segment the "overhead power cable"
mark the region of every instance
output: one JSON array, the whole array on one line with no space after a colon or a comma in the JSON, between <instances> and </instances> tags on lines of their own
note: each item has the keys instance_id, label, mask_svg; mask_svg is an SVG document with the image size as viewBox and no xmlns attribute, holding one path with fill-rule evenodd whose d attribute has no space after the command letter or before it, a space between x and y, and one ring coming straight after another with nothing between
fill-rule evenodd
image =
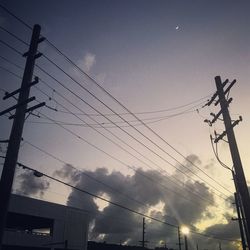
<instances>
[{"instance_id":1,"label":"overhead power cable","mask_svg":"<svg viewBox=\"0 0 250 250\"><path fill-rule=\"evenodd\" d=\"M202 101L212 95L208 95L204 97L194 101L190 102L189 103L174 107L166 109L163 109L151 111L145 111L135 112L135 114L142 115L148 114L163 113L170 111L172 111L185 108L186 107L193 105L191 104L199 103L191 107L195 107L200 106L200 104L205 102L206 101ZM100 116L100 114L89 113L88 115L93 116ZM106 116L117 116L113 113L107 113ZM125 113L120 113L119 111L119 115L127 115L130 113L123 112ZM59 110L56 111L63 113L68 113L67 111ZM76 113L79 115L85 115L82 113ZM177 115L179 113L178 111ZM169 116L171 116L170 114Z\"/></svg>"},{"instance_id":2,"label":"overhead power cable","mask_svg":"<svg viewBox=\"0 0 250 250\"><path fill-rule=\"evenodd\" d=\"M146 124L137 116L132 112L108 91L102 86L93 78L90 76L84 71L75 63L67 56L53 44L48 40L45 41L69 62L83 74L89 79L97 86L106 94L122 107L122 108L136 119L141 122L144 126L156 136L165 143L172 149L181 156L187 161L191 164L196 168L198 169L205 175L210 179L216 183L225 190L230 193L231 193L230 190L229 190L222 185L216 180L205 172L205 171L195 164L189 159L185 156L178 150L174 147L161 136L157 133L151 128ZM151 141L151 139L148 140Z\"/></svg>"},{"instance_id":3,"label":"overhead power cable","mask_svg":"<svg viewBox=\"0 0 250 250\"><path fill-rule=\"evenodd\" d=\"M21 19L14 15L7 9L3 6L1 4L0 7L6 11L7 12L18 20L30 29L32 28L29 26L27 26L27 24L21 20Z\"/></svg>"},{"instance_id":4,"label":"overhead power cable","mask_svg":"<svg viewBox=\"0 0 250 250\"><path fill-rule=\"evenodd\" d=\"M111 120L103 115L101 112L96 109L91 105L85 101L80 97L77 95L67 87L50 74L40 67L41 66L36 65L39 69L47 75L58 83L62 86L67 90L77 97L82 101L93 109L98 113L103 116L107 119L124 132L135 140L140 144L142 145L155 154L167 163L171 165L171 163L167 161L166 160L166 159L162 157L157 153L149 148L149 147L142 143L137 139L133 136L132 136L125 130L124 130L121 128ZM174 166L177 170L181 172L185 175L187 174L176 167ZM179 162L178 163L180 164L188 170L189 170L188 168ZM129 124L126 120L123 119L125 122ZM197 174L194 174L201 179ZM213 187L211 184L207 183L209 185ZM218 189L216 190L220 192ZM187 177L191 178L190 176ZM202 181L206 182L205 180ZM156 145L159 147L157 144ZM217 195L216 192L215 194ZM220 197L219 194L218 196Z\"/></svg>"},{"instance_id":5,"label":"overhead power cable","mask_svg":"<svg viewBox=\"0 0 250 250\"><path fill-rule=\"evenodd\" d=\"M101 103L112 112L115 114L131 127L148 140L158 148L165 153L174 160L190 172L199 178L204 182L205 182L219 192L226 196L225 193L222 192L211 184L207 182L202 178L196 174L196 173L185 166L179 161L178 160L163 149L157 144L151 140L148 136L145 135L126 120L121 116L102 101L91 92L83 86L71 76L55 63L49 58L45 55L43 55L45 58L57 68L69 77L69 78L93 97ZM116 126L131 137L131 135L105 116L100 112L98 111L86 102L81 98L82 101L86 104L92 108L98 113L114 124ZM47 73L47 72L37 65L38 68L48 75L57 82L59 83L59 81L55 79L52 75ZM149 150L155 154L163 159L161 156L154 151L150 149L144 144L143 145ZM134 137L132 135L132 138L141 144L141 142ZM195 165L188 159L187 159L190 164ZM67 87L63 86L65 88L72 93ZM137 120L138 118L133 113L133 115ZM129 112L130 112L125 106L124 108ZM85 75L86 73L79 68ZM90 76L86 75L91 79L94 80ZM176 170L180 171L177 167ZM231 193L227 188L226 190ZM97 82L95 83L99 86ZM140 119L138 121L142 122ZM218 185L222 186L220 183ZM184 155L183 157L186 159ZM68 60L70 60L69 57ZM189 178L191 178L190 175ZM113 98L116 100L114 97ZM205 174L208 176L206 173Z\"/></svg>"},{"instance_id":6,"label":"overhead power cable","mask_svg":"<svg viewBox=\"0 0 250 250\"><path fill-rule=\"evenodd\" d=\"M157 117L147 118L143 119L147 124L160 123L158 122L164 121L168 119L182 115L186 115L187 114L196 112L197 109L193 110L192 108L192 110L188 110L178 113L172 115ZM105 126L105 128L116 128L116 126L108 126L113 123L107 122L93 123L87 125L87 124L67 122L57 120L57 122L63 125L74 126L84 127L88 127L92 126L96 128L103 128L101 125ZM50 124L52 123L41 121L34 121L32 123L46 124ZM125 122L119 121L115 122L114 123L118 124L122 124ZM142 126L142 124L140 123L135 123L134 126ZM126 127L130 127L127 125L121 125L119 126L123 128ZM67 112L67 114L76 114L78 113L71 112ZM54 109L53 109L52 110L56 112L58 111ZM136 120L131 121L129 122L136 122ZM54 100L53 98L50 99Z\"/></svg>"},{"instance_id":7,"label":"overhead power cable","mask_svg":"<svg viewBox=\"0 0 250 250\"><path fill-rule=\"evenodd\" d=\"M135 149L122 140L109 130L105 129L106 130L115 137L122 142L132 149L143 157L148 160L153 164L157 166L160 170L164 171L169 176L166 176L164 175L165 178L168 178L168 180L174 183L174 184L183 188L183 187L177 178L173 177L177 182L175 182L172 180L170 178L169 174L166 171L153 161L143 155ZM127 153L129 154L138 160L151 169L154 170L152 167L140 159L135 156L115 142L94 128L93 128L95 131L103 136L117 146ZM68 102L76 108L82 112L83 112L81 109L55 90L49 85L41 79L39 80L56 93L62 98ZM195 192L191 189L187 187L185 187L190 193L202 199L206 200L208 200L203 198L205 197L200 196L200 194ZM69 112L70 112L66 107L55 100L54 100L57 104ZM86 122L79 117L73 113L71 114L81 120L84 124L88 124ZM37 89L42 93L48 97L50 98L46 93L37 87L34 87ZM52 119L50 119L52 124L58 124L58 122ZM91 116L90 118L95 121ZM209 201L212 203L213 205L213 201ZM20 77L19 77L20 79L22 78ZM59 124L62 125L64 124Z\"/></svg>"},{"instance_id":8,"label":"overhead power cable","mask_svg":"<svg viewBox=\"0 0 250 250\"><path fill-rule=\"evenodd\" d=\"M58 69L64 73L67 76L74 82L83 89L95 99L97 100L103 105L116 115L122 120L150 142L159 149L166 154L172 159L176 161L181 166L206 183L214 189L225 196L226 197L225 193L224 193L217 188L213 185L209 183L204 179L183 164L173 156L161 147L151 139L139 130L120 115L106 104L102 101L94 94L93 93L83 86L76 80L55 63L45 55L43 55L46 59ZM69 91L83 102L100 114L105 118L112 123L118 128L121 130L140 144L145 147L154 154L160 158L164 161L169 164L169 162L163 157L143 143L135 137L119 126L87 102L82 98L80 97L67 87L50 74L40 67L41 66L36 65L37 67L66 89ZM175 167L178 171L184 173L182 174L187 175L185 172L176 167ZM192 179L194 178L190 176L189 176L188 177ZM230 192L229 190L226 191ZM221 183L220 186L222 186Z\"/></svg>"},{"instance_id":9,"label":"overhead power cable","mask_svg":"<svg viewBox=\"0 0 250 250\"><path fill-rule=\"evenodd\" d=\"M19 162L18 161L17 165L22 168L25 169L32 171L35 175L36 176L43 176L54 181L62 184L78 191L98 199L106 202L109 203L109 204L138 215L163 224L177 229L180 227L178 226L167 222L145 214L125 206L115 202L109 200L105 198L80 188L76 186L74 186L59 179L49 175L43 172L41 172L35 169L23 164ZM205 234L192 230L190 231L193 233L202 236L215 239L232 242L240 242L232 239L225 239L210 235Z\"/></svg>"},{"instance_id":10,"label":"overhead power cable","mask_svg":"<svg viewBox=\"0 0 250 250\"><path fill-rule=\"evenodd\" d=\"M212 177L205 172L205 171L195 164L174 147L158 134L151 128L140 119L132 112L126 107L116 98L93 78L84 71L75 63L51 42L48 40L45 41L70 63L75 67L83 74L88 78L105 93L122 107L130 114L139 121L150 131L165 143L177 153L196 168L198 169L205 175L210 179L212 180L225 190L231 194L231 192ZM1 8L14 18L24 25L29 29L32 30L32 27L25 22L10 11L5 7L2 5L0 5ZM151 139L149 139L146 135L145 137L154 144ZM139 130L138 133L142 134ZM45 56L45 58L47 58L48 59L49 58ZM134 129L138 130L135 128L134 128Z\"/></svg>"},{"instance_id":11,"label":"overhead power cable","mask_svg":"<svg viewBox=\"0 0 250 250\"><path fill-rule=\"evenodd\" d=\"M191 176L187 175L187 173L186 173L168 161L163 157L155 151L150 148L128 132L122 128L113 121L107 117L98 110L93 106L87 102L80 96L70 89L68 87L53 76L38 65L35 66L38 68L44 73L60 85L84 103L90 107L95 111L100 114L110 122L113 124L122 131L141 145L148 149L151 152L157 156L165 162L170 165L174 167L175 169L183 174L189 178L193 180L196 180ZM227 197L225 194L218 189L214 187L214 186L207 182L202 178L192 171L191 170L192 173L204 182L208 184L208 185L212 187L220 193ZM190 171L190 169L188 168L172 156L170 157L173 158L181 165L181 166ZM221 196L216 193L214 194L221 198L223 198ZM124 118L123 120L127 123L128 123ZM199 182L197 183L200 185L201 185ZM157 144L154 145L156 145L160 148ZM164 151L166 150L161 149Z\"/></svg>"},{"instance_id":12,"label":"overhead power cable","mask_svg":"<svg viewBox=\"0 0 250 250\"><path fill-rule=\"evenodd\" d=\"M196 174L196 173L185 166L179 161L178 160L163 149L157 144L153 141L147 136L145 135L131 124L127 121L121 116L97 97L91 92L83 86L71 76L55 63L50 59L47 56L43 55L44 57L61 71L65 74L73 81L82 88L93 97L103 104L106 107L120 118L131 127L133 128L140 134L148 140L158 148L165 153L174 160L190 172L199 178L204 182L205 182L219 192L226 196L225 194ZM133 136L132 136L116 124L113 125L115 125L120 129L131 137L139 143L143 145L149 150L168 163L168 161L167 161L153 150L148 148L145 144L143 144ZM113 122L102 114L101 112L97 112L110 121L111 122ZM55 80L55 78L53 77L45 71L43 70L44 73L46 73ZM183 171L180 171L180 169L176 168L179 171L186 175ZM91 107L89 104L82 100L82 97L81 99L82 101ZM21 53L17 51L13 48L17 53ZM38 67L42 70L41 67L37 66ZM138 119L135 115L134 117ZM190 163L191 163L189 159L188 159ZM10 48L12 47L7 46ZM69 90L68 88L65 89ZM96 109L93 110L95 110L97 113ZM191 178L190 175L189 178ZM229 189L228 192L230 192Z\"/></svg>"}]
</instances>

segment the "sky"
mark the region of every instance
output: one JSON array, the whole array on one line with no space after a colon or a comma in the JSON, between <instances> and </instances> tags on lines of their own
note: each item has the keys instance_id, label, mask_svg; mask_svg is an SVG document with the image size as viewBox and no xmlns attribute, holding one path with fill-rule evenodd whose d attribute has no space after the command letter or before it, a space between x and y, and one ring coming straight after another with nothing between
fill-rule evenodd
<instances>
[{"instance_id":1,"label":"sky","mask_svg":"<svg viewBox=\"0 0 250 250\"><path fill-rule=\"evenodd\" d=\"M39 102L45 101L47 105L34 113L41 117L31 115L26 119L18 161L40 171L50 174L113 201L173 223L186 224L201 232L224 238L238 239L238 225L230 220L234 210L230 203L234 188L230 171L222 167L215 158L209 136L216 130L218 134L224 131L223 123L219 120L212 128L202 121L211 119L210 112L219 112L219 106L203 106L216 89L214 77L220 75L222 79L238 80L230 92L233 101L230 105L231 119L238 119L241 114L244 120L234 128L247 181L250 181L248 145L250 124L248 103L250 91L248 82L250 53L249 12L250 3L246 1L216 0L209 1L179 0L152 1L144 0L62 1L0 0L1 4L30 25L40 24L42 35L64 53L82 69L165 140L169 145L139 123L111 98L98 88L95 84L61 56L45 41L39 44L39 50L52 61L54 65L43 56L35 62L65 86L60 85L35 66L34 74L43 80L30 90ZM28 172L17 169L13 191L21 194L78 207L92 211L90 239L118 243L137 244L141 236L141 217L127 213L90 197L84 197L77 192L44 179L36 179ZM2 56L24 68L26 59L0 43L1 98L5 91L12 91L20 86L21 80L9 73L7 69L22 77L22 70L8 63ZM177 242L176 231L149 220L147 236L152 247L165 240L170 247ZM31 30L0 9L0 25L26 42L30 42ZM224 163L231 167L232 163L227 142L219 141L218 146L219 156ZM22 53L28 48L1 29L1 39ZM4 115L1 119L0 139L8 139L12 123ZM191 235L193 245L197 242L208 249L214 249L217 241ZM14 104L15 100L0 100L1 110ZM115 115L111 115L113 110L136 127L137 131ZM169 146L170 144L196 165L198 169ZM234 244L222 242L227 249L239 249ZM98 98L84 91L77 83L81 84ZM120 191L122 195L107 187L107 184ZM60 66L71 78L55 66ZM87 175L96 178L99 183L90 179ZM1 145L2 154L7 148ZM121 220L126 217L124 226ZM83 112L93 115L87 117ZM152 177L150 182L145 176ZM121 222L117 225L114 218ZM54 120L61 124L53 124ZM151 142L142 135L149 137Z\"/></svg>"}]
</instances>

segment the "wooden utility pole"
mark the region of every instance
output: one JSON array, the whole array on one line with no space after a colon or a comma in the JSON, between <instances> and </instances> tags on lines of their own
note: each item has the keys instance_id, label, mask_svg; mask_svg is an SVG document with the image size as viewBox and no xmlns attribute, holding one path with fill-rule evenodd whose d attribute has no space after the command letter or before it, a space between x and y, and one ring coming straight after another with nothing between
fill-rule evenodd
<instances>
[{"instance_id":1,"label":"wooden utility pole","mask_svg":"<svg viewBox=\"0 0 250 250\"><path fill-rule=\"evenodd\" d=\"M232 124L231 118L228 109L228 101L226 100L225 93L230 91L228 90L224 91L223 87L224 87L220 77L216 75L215 79L219 101L221 107L221 111L223 118L225 126L225 131L222 135L217 138L222 139L224 134L227 135L230 150L234 168L235 170L235 177L237 185L238 193L241 199L243 207L243 211L245 216L246 222L246 234L248 234L247 240L249 238L250 226L250 199L247 185L244 173L240 156L238 149L233 127L238 124L239 121L237 121ZM250 242L248 240L248 246L250 246ZM232 84L227 88L230 89Z\"/></svg>"},{"instance_id":2,"label":"wooden utility pole","mask_svg":"<svg viewBox=\"0 0 250 250\"><path fill-rule=\"evenodd\" d=\"M35 59L41 56L41 53L37 53L38 44L45 39L40 38L40 33L41 27L38 25L34 25L33 31L31 40L28 52L23 55L27 56L25 68L21 85L21 88L5 96L4 100L5 99L18 93L19 93L18 103L8 110L12 109L16 109L15 115L13 117L14 119L11 132L9 139L7 151L0 182L0 249L2 248L3 242L3 237L7 216L9 203L14 176L18 155L20 145L21 141L26 112L30 111L31 109L34 110L38 105L33 108L27 109L27 104L36 98L29 98L30 88L34 83L32 81ZM6 110L0 113L5 114Z\"/></svg>"},{"instance_id":3,"label":"wooden utility pole","mask_svg":"<svg viewBox=\"0 0 250 250\"><path fill-rule=\"evenodd\" d=\"M139 242L142 244L142 248L144 249L146 244L147 243L149 242L145 240L145 219L143 216L143 221L142 236L142 241Z\"/></svg>"}]
</instances>

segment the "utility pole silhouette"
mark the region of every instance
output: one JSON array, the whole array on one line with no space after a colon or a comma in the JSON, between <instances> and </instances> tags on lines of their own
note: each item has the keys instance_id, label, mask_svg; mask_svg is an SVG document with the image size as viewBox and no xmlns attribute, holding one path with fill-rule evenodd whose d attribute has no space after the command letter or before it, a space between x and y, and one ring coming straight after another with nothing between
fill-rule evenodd
<instances>
[{"instance_id":1,"label":"utility pole silhouette","mask_svg":"<svg viewBox=\"0 0 250 250\"><path fill-rule=\"evenodd\" d=\"M22 139L22 135L25 118L25 114L45 105L44 102L27 109L27 104L35 99L35 97L29 98L30 87L39 82L37 77L34 82L32 82L35 60L43 55L37 52L38 44L44 40L44 38L40 38L40 33L41 27L38 25L34 25L32 36L28 52L27 52L22 56L27 57L22 80L21 87L11 93L7 93L3 99L9 98L19 93L17 104L1 112L0 111L0 116L5 114L12 110L16 110L14 115L8 118L14 118L13 123L10 135L8 142L8 146L7 150L0 183L0 249L2 248L4 231L7 217L9 203L11 192L15 171L19 150L20 144Z\"/></svg>"},{"instance_id":2,"label":"utility pole silhouette","mask_svg":"<svg viewBox=\"0 0 250 250\"><path fill-rule=\"evenodd\" d=\"M235 204L237 213L237 218L232 218L232 220L234 220L238 221L239 225L240 232L242 245L242 249L245 250L246 250L246 236L244 232L244 228L246 227L245 220L243 217L243 213L242 212L243 210L242 205L240 201L238 191L235 175L234 171L232 169L232 174L235 185L236 191L234 194L235 199L235 203L232 204Z\"/></svg>"},{"instance_id":3,"label":"utility pole silhouette","mask_svg":"<svg viewBox=\"0 0 250 250\"><path fill-rule=\"evenodd\" d=\"M243 217L245 220L245 232L248 248L250 245L250 239L249 235L250 229L250 199L247 185L237 144L233 128L242 120L242 116L237 120L232 122L229 112L228 107L232 99L231 97L228 101L225 96L236 82L236 80L232 81L225 91L224 88L228 82L228 80L222 83L220 76L216 76L215 79L217 90L216 92L207 104L208 106L211 105L218 95L218 99L219 100L215 101L215 105L220 104L221 110L216 115L211 113L213 117L213 121L207 121L211 125L222 115L225 127L225 131L221 134L215 138L214 142L218 144L218 141L222 140L224 136L227 136L228 141L231 155L235 172L235 179L237 196L238 200L242 203Z\"/></svg>"},{"instance_id":4,"label":"utility pole silhouette","mask_svg":"<svg viewBox=\"0 0 250 250\"><path fill-rule=\"evenodd\" d=\"M221 243L219 241L219 250L222 250Z\"/></svg>"},{"instance_id":5,"label":"utility pole silhouette","mask_svg":"<svg viewBox=\"0 0 250 250\"><path fill-rule=\"evenodd\" d=\"M242 240L242 249L245 250L246 250L246 245L244 233L243 227L241 214L240 211L240 206L237 193L235 191L234 195L235 199L235 203L237 214L238 217L236 218L232 218L232 220L237 220L239 222L239 226L241 238Z\"/></svg>"},{"instance_id":6,"label":"utility pole silhouette","mask_svg":"<svg viewBox=\"0 0 250 250\"><path fill-rule=\"evenodd\" d=\"M181 244L182 246L181 240L180 229L179 225L177 230L178 236L178 241L177 245L179 246L179 250L181 250Z\"/></svg>"},{"instance_id":7,"label":"utility pole silhouette","mask_svg":"<svg viewBox=\"0 0 250 250\"><path fill-rule=\"evenodd\" d=\"M150 241L146 241L145 238L145 219L143 216L143 221L142 236L142 241L138 241L142 244L142 248L145 248L146 244L147 243Z\"/></svg>"}]
</instances>

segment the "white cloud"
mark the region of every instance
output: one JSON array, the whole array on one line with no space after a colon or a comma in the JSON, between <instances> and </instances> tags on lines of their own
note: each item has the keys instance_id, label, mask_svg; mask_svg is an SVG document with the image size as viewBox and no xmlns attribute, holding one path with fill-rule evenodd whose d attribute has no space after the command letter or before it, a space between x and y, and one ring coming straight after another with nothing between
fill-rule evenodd
<instances>
[{"instance_id":1,"label":"white cloud","mask_svg":"<svg viewBox=\"0 0 250 250\"><path fill-rule=\"evenodd\" d=\"M96 61L96 55L93 54L88 52L84 57L84 58L78 61L78 66L83 69L86 73L89 73L94 65L95 65Z\"/></svg>"}]
</instances>

